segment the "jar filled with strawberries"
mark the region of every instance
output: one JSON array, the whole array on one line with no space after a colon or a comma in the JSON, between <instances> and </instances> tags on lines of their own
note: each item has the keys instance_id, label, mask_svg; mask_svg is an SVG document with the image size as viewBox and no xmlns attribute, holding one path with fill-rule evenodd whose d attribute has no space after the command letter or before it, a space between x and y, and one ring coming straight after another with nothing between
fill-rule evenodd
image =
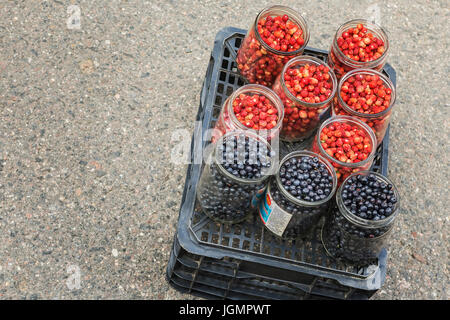
<instances>
[{"instance_id":1,"label":"jar filled with strawberries","mask_svg":"<svg viewBox=\"0 0 450 320\"><path fill-rule=\"evenodd\" d=\"M270 89L261 85L255 84L249 84L241 87L232 93L224 103L212 134L213 142L221 136L228 132L236 130L252 130L269 141L279 135L284 115L284 107L278 95Z\"/></svg>"},{"instance_id":2,"label":"jar filled with strawberries","mask_svg":"<svg viewBox=\"0 0 450 320\"><path fill-rule=\"evenodd\" d=\"M364 170L369 170L373 162L376 153L377 139L372 129L365 123L351 116L332 116L322 124L313 140L312 151L321 155L332 163L335 169L338 182L338 186L352 173Z\"/></svg>"},{"instance_id":3,"label":"jar filled with strawberries","mask_svg":"<svg viewBox=\"0 0 450 320\"><path fill-rule=\"evenodd\" d=\"M249 83L255 83L271 87L275 79L282 70L283 66L294 57L302 54L309 40L309 30L305 19L293 9L283 6L272 6L264 9L258 14L254 22L250 28L238 51L236 60L238 69L242 76L247 79Z\"/></svg>"},{"instance_id":4,"label":"jar filled with strawberries","mask_svg":"<svg viewBox=\"0 0 450 320\"><path fill-rule=\"evenodd\" d=\"M334 37L328 56L328 63L333 69L338 80L348 72L358 68L368 68L380 71L385 65L389 49L389 43L388 38L384 30L376 24L362 19L356 19L344 23L337 31Z\"/></svg>"},{"instance_id":5,"label":"jar filled with strawberries","mask_svg":"<svg viewBox=\"0 0 450 320\"><path fill-rule=\"evenodd\" d=\"M375 133L378 144L382 142L388 126L393 106L395 102L395 87L389 78L385 76L381 73L370 69L356 69L344 75L339 84L336 97L334 99L332 110L332 115L347 115L355 117L369 125Z\"/></svg>"},{"instance_id":6,"label":"jar filled with strawberries","mask_svg":"<svg viewBox=\"0 0 450 320\"><path fill-rule=\"evenodd\" d=\"M284 115L282 128L280 134L280 138L285 141L295 142L304 140L311 136L327 115L327 111L335 94L337 87L337 80L332 70L323 61L311 56L304 55L291 59L284 67L281 74L277 78L272 88L275 93L280 97L284 107Z\"/></svg>"}]
</instances>

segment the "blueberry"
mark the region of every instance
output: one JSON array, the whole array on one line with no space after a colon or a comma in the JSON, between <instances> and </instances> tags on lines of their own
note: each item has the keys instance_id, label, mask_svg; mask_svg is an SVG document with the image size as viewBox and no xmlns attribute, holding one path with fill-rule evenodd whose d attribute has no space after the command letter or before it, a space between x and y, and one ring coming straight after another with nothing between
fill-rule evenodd
<instances>
[{"instance_id":1,"label":"blueberry","mask_svg":"<svg viewBox=\"0 0 450 320\"><path fill-rule=\"evenodd\" d=\"M306 163L302 163L300 166L300 169L305 170L305 171L309 169L310 168Z\"/></svg>"}]
</instances>

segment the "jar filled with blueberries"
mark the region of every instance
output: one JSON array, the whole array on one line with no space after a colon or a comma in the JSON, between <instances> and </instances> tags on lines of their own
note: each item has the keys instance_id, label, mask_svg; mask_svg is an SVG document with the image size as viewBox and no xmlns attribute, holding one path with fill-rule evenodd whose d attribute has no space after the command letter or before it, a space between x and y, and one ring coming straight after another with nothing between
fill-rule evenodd
<instances>
[{"instance_id":1,"label":"jar filled with blueberries","mask_svg":"<svg viewBox=\"0 0 450 320\"><path fill-rule=\"evenodd\" d=\"M265 197L259 204L258 210L262 222L268 230L277 236L283 239L292 239L306 237L309 233L318 223L321 217L325 215L329 209L329 204L337 188L337 179L333 166L323 157L307 150L295 151L285 156L281 162L277 174L270 181L268 185Z\"/></svg>"},{"instance_id":2,"label":"jar filled with blueberries","mask_svg":"<svg viewBox=\"0 0 450 320\"><path fill-rule=\"evenodd\" d=\"M398 214L399 200L399 195L396 188L389 179L377 173L368 171L360 171L349 176L338 189L336 196L336 207L332 210L332 214L327 219L322 230L322 242L328 254L343 261L360 265L377 264L376 259L381 251L387 244L395 219Z\"/></svg>"},{"instance_id":3,"label":"jar filled with blueberries","mask_svg":"<svg viewBox=\"0 0 450 320\"><path fill-rule=\"evenodd\" d=\"M255 205L266 187L269 176L273 173L276 163L275 153L266 139L250 131L232 131L219 138L215 143L211 152L203 168L197 189L197 198L205 214L215 221L222 223L238 223L244 220L257 209Z\"/></svg>"}]
</instances>

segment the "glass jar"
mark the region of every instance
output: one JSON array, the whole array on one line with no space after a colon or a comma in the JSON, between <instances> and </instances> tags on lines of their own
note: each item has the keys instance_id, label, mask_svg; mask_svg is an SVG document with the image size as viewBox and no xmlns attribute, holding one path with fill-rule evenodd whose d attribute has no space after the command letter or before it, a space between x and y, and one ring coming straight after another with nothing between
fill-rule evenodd
<instances>
[{"instance_id":1,"label":"glass jar","mask_svg":"<svg viewBox=\"0 0 450 320\"><path fill-rule=\"evenodd\" d=\"M328 212L330 201L333 197L337 187L337 181L335 171L332 165L325 159L321 156L306 150L292 152L284 157L280 165L276 176L270 179L263 201L260 202L258 210L261 220L265 227L273 234L283 239L293 239L307 236L319 222L320 218ZM329 173L329 178L324 178L323 185L324 190L328 189L328 194L318 201L307 201L299 199L286 190L281 181L280 170L284 164L290 164L288 161L294 158L298 160L304 157L311 158L318 165L323 164ZM316 174L318 167L315 167L314 172Z\"/></svg>"},{"instance_id":2,"label":"glass jar","mask_svg":"<svg viewBox=\"0 0 450 320\"><path fill-rule=\"evenodd\" d=\"M212 134L212 141L216 141L221 136L230 131L239 130L254 130L269 141L274 138L279 136L279 133L284 115L284 107L279 97L270 89L261 85L253 84L249 84L241 87L232 93L224 103ZM248 124L242 123L236 116L235 111L235 105L236 99L242 97L242 95L256 95L263 96L270 101L277 111L277 119L275 125L268 123L269 117L274 116L266 113L265 105L261 105L261 108L256 105L254 107L254 113L258 115L251 114L252 118L248 119ZM258 125L262 125L261 122L265 122L265 127L270 125L270 129L260 129L255 126ZM264 119L259 118L264 114Z\"/></svg>"},{"instance_id":3,"label":"glass jar","mask_svg":"<svg viewBox=\"0 0 450 320\"><path fill-rule=\"evenodd\" d=\"M277 77L272 88L275 93L280 97L284 107L284 114L283 125L280 134L280 138L285 141L294 142L305 140L311 136L323 120L329 115L327 112L337 89L337 81L333 71L329 67L326 63L314 57L303 55L291 59L284 67L281 73ZM331 92L328 98L322 102L315 103L311 103L298 99L294 94L290 92L286 85L285 78L286 71L292 68L299 68L307 64L317 66L322 65L329 69L329 73L331 82Z\"/></svg>"},{"instance_id":4,"label":"glass jar","mask_svg":"<svg viewBox=\"0 0 450 320\"><path fill-rule=\"evenodd\" d=\"M331 163L335 169L338 182L339 187L345 179L352 173L369 169L373 162L376 152L377 140L373 130L365 123L355 118L348 116L333 116L323 122L316 135L313 139L312 147L312 151L321 155ZM364 137L369 139L369 144L365 145L369 153L366 159L355 162L343 162L333 157L326 152L322 144L321 137L322 132L325 127L329 128L334 123L342 123L354 126L363 133Z\"/></svg>"},{"instance_id":5,"label":"glass jar","mask_svg":"<svg viewBox=\"0 0 450 320\"><path fill-rule=\"evenodd\" d=\"M324 248L329 255L335 258L351 263L362 265L376 264L376 259L383 248L388 244L388 240L393 228L393 225L398 214L399 200L398 192L396 188L389 179L377 173L368 171L364 171L350 175L346 180L339 188L336 194L336 206L326 220L321 233L321 237ZM346 207L342 195L342 191L345 184L354 177L359 176L368 176L371 175L375 176L378 183L390 184L393 187L388 195L396 197L397 201L391 208L392 212L388 217L378 220L372 220L364 219L352 213L350 209Z\"/></svg>"},{"instance_id":6,"label":"glass jar","mask_svg":"<svg viewBox=\"0 0 450 320\"><path fill-rule=\"evenodd\" d=\"M333 69L338 80L348 72L358 68L366 68L380 71L385 65L389 49L389 43L387 35L383 28L376 24L363 19L355 19L345 23L339 27L334 37L328 56L327 62ZM352 59L344 54L339 47L338 40L342 35L342 33L351 28L356 28L358 24L362 24L365 28L377 38L382 40L384 44L384 51L379 58L371 61L357 61Z\"/></svg>"},{"instance_id":7,"label":"glass jar","mask_svg":"<svg viewBox=\"0 0 450 320\"><path fill-rule=\"evenodd\" d=\"M332 115L347 115L355 117L369 125L375 133L378 145L383 141L389 122L393 106L394 106L396 95L395 87L389 78L377 71L369 69L355 69L344 76L340 81L337 92L332 105ZM382 111L374 114L359 112L351 108L343 99L341 95L342 86L346 83L349 78L356 75L369 76L378 76L384 87L391 90L391 98L388 107Z\"/></svg>"},{"instance_id":8,"label":"glass jar","mask_svg":"<svg viewBox=\"0 0 450 320\"><path fill-rule=\"evenodd\" d=\"M276 164L275 154L272 150L270 145L265 139L250 131L236 131L227 133L214 143L203 168L197 188L197 198L205 214L215 221L223 223L237 223L246 219L248 215L257 209L251 203L257 201L258 194L262 193L266 186L268 177L273 173ZM243 170L245 176L249 171L254 176L244 178L238 171ZM255 171L255 165L259 166L259 170Z\"/></svg>"},{"instance_id":9,"label":"glass jar","mask_svg":"<svg viewBox=\"0 0 450 320\"><path fill-rule=\"evenodd\" d=\"M241 75L251 83L257 83L269 87L271 87L276 77L282 70L284 64L294 57L302 54L309 40L309 29L305 20L302 16L292 9L284 6L272 6L264 9L258 14L254 22L251 26L238 51L236 60L238 69ZM295 51L283 51L273 48L263 40L258 29L259 22L268 17L282 16L286 14L289 18L296 26L302 32L301 36L305 42Z\"/></svg>"}]
</instances>

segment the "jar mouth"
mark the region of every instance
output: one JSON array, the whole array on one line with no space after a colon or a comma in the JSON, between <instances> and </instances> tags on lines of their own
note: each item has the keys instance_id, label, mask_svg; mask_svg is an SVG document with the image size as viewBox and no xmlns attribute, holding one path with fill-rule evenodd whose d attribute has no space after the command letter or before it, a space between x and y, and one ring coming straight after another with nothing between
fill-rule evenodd
<instances>
[{"instance_id":1,"label":"jar mouth","mask_svg":"<svg viewBox=\"0 0 450 320\"><path fill-rule=\"evenodd\" d=\"M338 85L337 84L337 79L335 74L328 64L318 58L306 55L302 55L294 58L285 64L281 73L280 78L282 85L283 90L288 97L296 103L308 108L318 108L329 103L334 97L336 93ZM329 72L332 82L332 92L328 98L325 101L316 103L309 103L299 99L292 94L288 89L285 82L284 76L289 67L294 64L301 66L307 63L312 63L317 66L322 65L326 66L329 70Z\"/></svg>"},{"instance_id":2,"label":"jar mouth","mask_svg":"<svg viewBox=\"0 0 450 320\"><path fill-rule=\"evenodd\" d=\"M372 69L356 69L351 71L344 75L344 77L340 80L339 85L337 91L337 96L340 104L344 110L353 115L358 116L364 118L377 118L386 114L390 112L395 103L396 97L396 89L394 85L390 79L382 73ZM351 76L358 75L356 74L369 75L375 75L379 76L385 86L387 86L391 91L391 100L388 108L380 112L374 114L370 114L359 112L353 109L344 102L340 94L342 86Z\"/></svg>"},{"instance_id":3,"label":"jar mouth","mask_svg":"<svg viewBox=\"0 0 450 320\"><path fill-rule=\"evenodd\" d=\"M334 195L337 188L337 177L334 168L329 161L322 156L313 152L306 150L301 150L299 151L295 151L288 154L281 160L275 177L278 188L283 195L292 202L298 205L310 207L317 206L325 203L329 201ZM303 156L314 158L312 157L316 157L325 165L329 172L332 176L333 185L332 189L327 197L319 201L313 201L309 202L304 200L299 199L290 194L283 186L281 182L280 173L280 169L284 163L292 158L305 157Z\"/></svg>"},{"instance_id":4,"label":"jar mouth","mask_svg":"<svg viewBox=\"0 0 450 320\"><path fill-rule=\"evenodd\" d=\"M375 23L364 19L355 19L346 22L340 26L336 32L333 42L333 46L338 50L335 50L345 62L347 62L350 66L358 68L369 65L370 67L375 66L385 59L389 50L389 42L386 31L382 27ZM337 43L337 39L341 36L344 30L350 27L356 27L357 24L362 24L369 31L379 38L383 39L385 50L381 56L377 59L365 62L353 60L344 55Z\"/></svg>"},{"instance_id":5,"label":"jar mouth","mask_svg":"<svg viewBox=\"0 0 450 320\"><path fill-rule=\"evenodd\" d=\"M383 227L387 225L393 221L398 214L399 210L398 211L400 200L398 190L394 184L386 177L376 172L366 170L362 171L356 172L348 176L341 185L338 190L336 195L336 199L338 206L343 208L342 212L344 217L351 222L363 227L370 228L376 228ZM383 219L378 220L374 220L364 219L353 214L344 204L342 198L342 191L344 186L348 181L348 180L357 175L366 175L364 176L372 175L376 176L378 182L381 182L393 185L392 189L397 200L393 208L393 213L389 216Z\"/></svg>"},{"instance_id":6,"label":"jar mouth","mask_svg":"<svg viewBox=\"0 0 450 320\"><path fill-rule=\"evenodd\" d=\"M288 7L279 5L267 7L260 12L255 19L254 28L255 33L258 40L265 49L270 52L283 56L291 56L296 55L302 52L306 47L310 37L308 28L306 20L298 13L294 10ZM303 33L304 44L298 49L294 51L289 52L277 50L271 47L264 41L259 33L257 26L261 18L264 18L269 15L272 11L276 11L276 13L283 14L287 14L292 21L300 28L302 29Z\"/></svg>"},{"instance_id":7,"label":"jar mouth","mask_svg":"<svg viewBox=\"0 0 450 320\"><path fill-rule=\"evenodd\" d=\"M256 93L264 96L272 102L277 110L278 114L278 118L276 126L271 129L262 129L258 131L275 132L281 127L284 116L284 106L281 100L278 95L269 88L258 84L249 84L243 86L238 89L229 97L228 110L228 114L237 125L240 130L255 130L245 126L242 122L238 120L235 114L233 107L233 103L237 97L241 94L252 94Z\"/></svg>"},{"instance_id":8,"label":"jar mouth","mask_svg":"<svg viewBox=\"0 0 450 320\"><path fill-rule=\"evenodd\" d=\"M276 160L274 155L272 155L273 150L270 144L267 140L260 136L256 133L248 130L235 130L227 133L219 138L216 143L214 150L213 160L221 172L225 176L242 184L252 184L259 183L264 181L272 175L276 167ZM262 145L264 146L265 150L269 152L271 156L267 156L270 162L270 167L266 168L261 171L261 177L257 179L245 179L234 175L229 172L224 168L222 164L223 162L222 158L218 158L223 155L219 149L227 139L232 138L242 139L239 137L247 138L255 140L258 147Z\"/></svg>"},{"instance_id":9,"label":"jar mouth","mask_svg":"<svg viewBox=\"0 0 450 320\"><path fill-rule=\"evenodd\" d=\"M333 163L333 162L341 166L354 168L363 166L372 161L375 155L377 146L377 139L372 129L365 123L358 119L351 116L340 115L338 116L333 116L323 122L317 133L317 141L318 147L320 151L326 159ZM334 122L348 123L349 122L354 125L357 125L360 129L364 130L371 140L372 150L368 157L365 160L354 163L343 162L331 156L324 150L320 141L320 136L324 128Z\"/></svg>"}]
</instances>

